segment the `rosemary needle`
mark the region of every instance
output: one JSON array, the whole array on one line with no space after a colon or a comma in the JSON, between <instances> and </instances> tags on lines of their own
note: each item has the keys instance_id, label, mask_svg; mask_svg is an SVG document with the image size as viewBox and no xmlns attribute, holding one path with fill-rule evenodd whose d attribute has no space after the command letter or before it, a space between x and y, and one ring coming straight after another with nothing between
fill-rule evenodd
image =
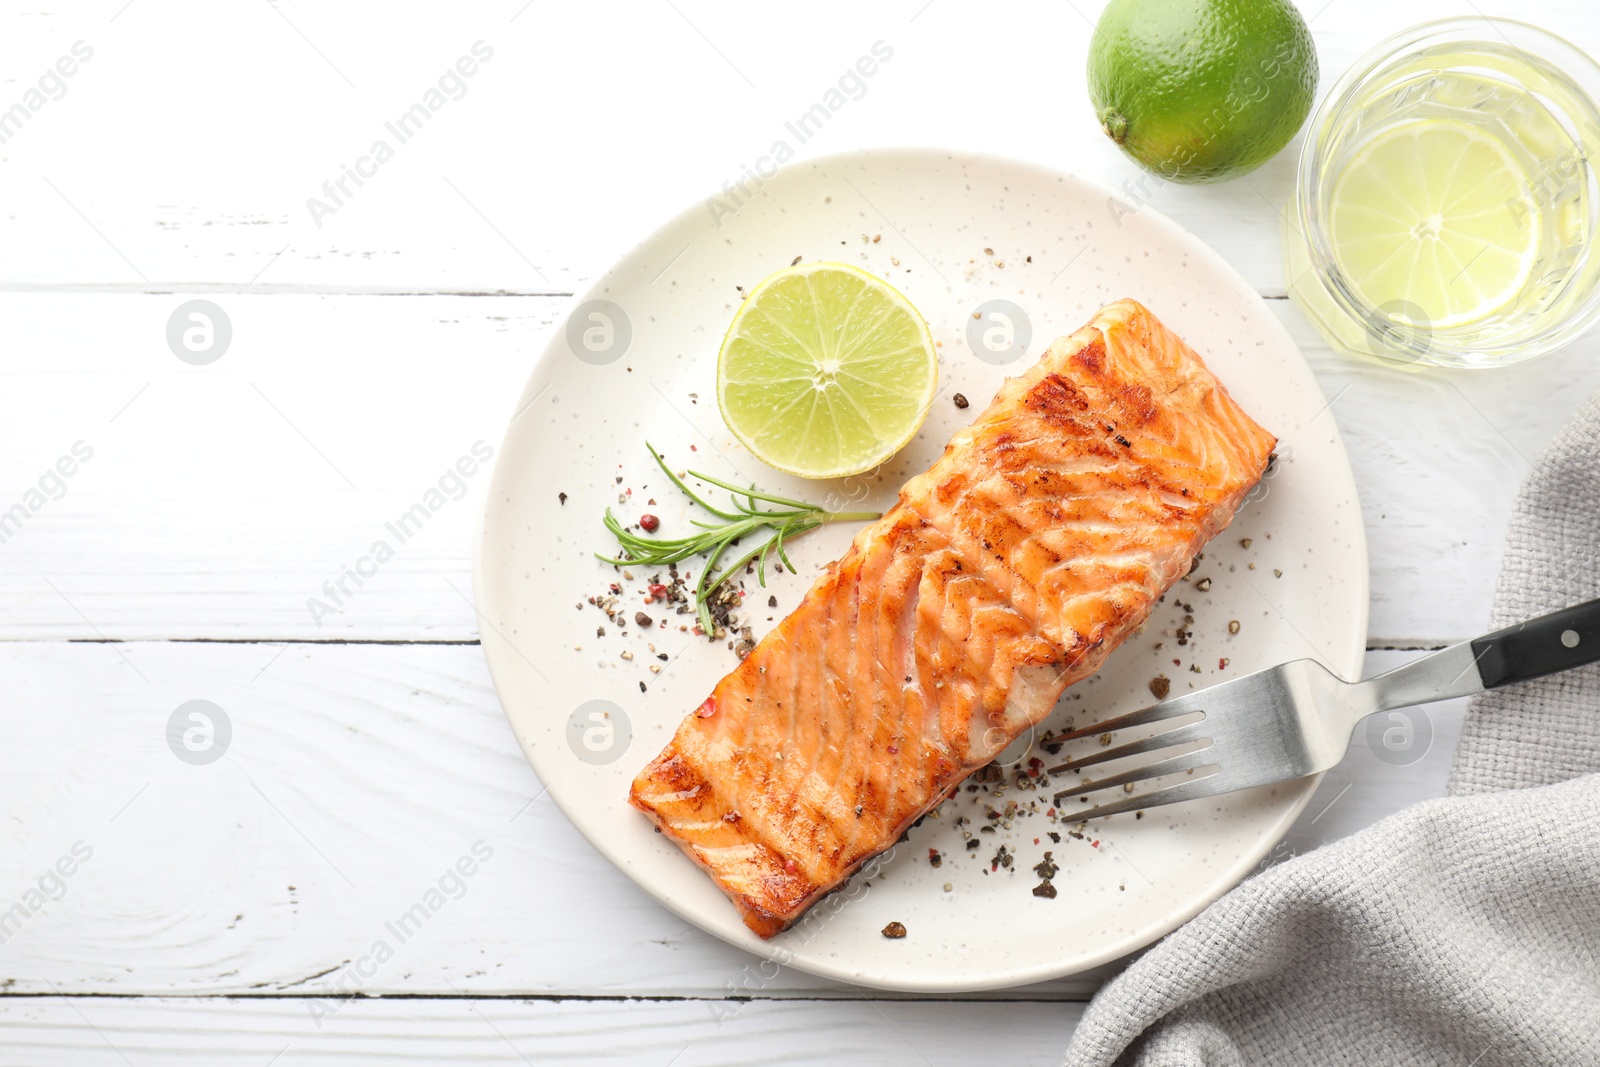
<instances>
[{"instance_id":1,"label":"rosemary needle","mask_svg":"<svg viewBox=\"0 0 1600 1067\"><path fill-rule=\"evenodd\" d=\"M881 516L876 512L831 512L821 506L761 492L753 486L747 489L692 470L687 475L730 492L732 499L731 510L719 509L698 495L670 470L658 452L646 441L650 454L672 483L699 506L721 522L690 521L701 531L687 537L671 539L648 538L626 528L607 507L603 523L621 547L621 556L609 557L596 553L597 558L612 564L668 565L699 555L708 556L695 589L698 623L709 638L716 632L710 609L710 596L724 581L754 561L759 583L765 587L765 567L770 555L777 554L779 567L798 573L785 551L785 542L830 522L875 520ZM773 535L718 570L723 555L743 538L764 529L773 530ZM757 507L758 500L775 508Z\"/></svg>"}]
</instances>

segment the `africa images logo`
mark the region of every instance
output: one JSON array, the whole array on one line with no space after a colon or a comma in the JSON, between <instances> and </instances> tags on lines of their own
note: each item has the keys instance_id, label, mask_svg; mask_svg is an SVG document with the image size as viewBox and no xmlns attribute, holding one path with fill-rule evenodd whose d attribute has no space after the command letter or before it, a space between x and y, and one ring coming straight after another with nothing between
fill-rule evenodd
<instances>
[{"instance_id":1,"label":"africa images logo","mask_svg":"<svg viewBox=\"0 0 1600 1067\"><path fill-rule=\"evenodd\" d=\"M824 92L819 100L792 120L784 122L784 128L797 144L803 145L813 137L852 100L858 101L866 95L869 87L867 81L894 56L894 48L882 40L872 43L869 54L863 54ZM774 177L780 167L796 156L796 150L787 137L778 137L771 145L768 152L758 157L753 165L745 165L737 178L726 180L722 186L723 195L707 198L705 205L713 221L719 229L725 218L734 214L755 195L766 182Z\"/></svg>"},{"instance_id":2,"label":"africa images logo","mask_svg":"<svg viewBox=\"0 0 1600 1067\"><path fill-rule=\"evenodd\" d=\"M341 612L368 580L377 576L381 567L396 556L398 547L406 544L419 534L432 518L450 503L465 498L469 490L468 480L493 457L493 447L479 439L470 447L470 454L462 454L416 502L383 527L388 536L374 540L366 554L358 558L353 566L345 565L337 576L323 582L321 589L323 596L307 597L306 606L313 623L320 628L327 617Z\"/></svg>"},{"instance_id":3,"label":"africa images logo","mask_svg":"<svg viewBox=\"0 0 1600 1067\"><path fill-rule=\"evenodd\" d=\"M425 90L420 99L401 112L393 120L383 123L388 136L375 139L364 154L356 158L353 166L341 164L339 176L323 181L322 197L312 196L307 199L306 206L313 222L320 230L325 216L336 214L368 180L377 177L380 167L395 158L397 149L421 133L426 124L450 102L462 99L468 92L467 80L479 72L481 64L489 62L494 56L494 49L481 39L470 46L471 55L462 55L437 78L436 85Z\"/></svg>"}]
</instances>

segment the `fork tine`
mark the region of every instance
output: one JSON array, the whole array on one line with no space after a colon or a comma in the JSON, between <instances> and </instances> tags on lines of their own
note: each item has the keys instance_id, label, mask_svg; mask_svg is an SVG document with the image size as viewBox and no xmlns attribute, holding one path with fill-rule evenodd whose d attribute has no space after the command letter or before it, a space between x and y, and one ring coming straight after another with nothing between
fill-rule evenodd
<instances>
[{"instance_id":1,"label":"fork tine","mask_svg":"<svg viewBox=\"0 0 1600 1067\"><path fill-rule=\"evenodd\" d=\"M1190 714L1201 709L1185 706L1191 697L1182 697L1166 701L1109 719L1096 724L1045 738L1048 743L1064 742L1078 739L1082 737L1111 732Z\"/></svg>"},{"instance_id":2,"label":"fork tine","mask_svg":"<svg viewBox=\"0 0 1600 1067\"><path fill-rule=\"evenodd\" d=\"M1064 798L1106 788L1138 782L1182 771L1195 769L1206 765L1208 760L1215 760L1211 751L1212 745L1151 762L1137 768L1101 779L1083 782L1075 786L1054 793L1053 797L1057 805Z\"/></svg>"},{"instance_id":3,"label":"fork tine","mask_svg":"<svg viewBox=\"0 0 1600 1067\"><path fill-rule=\"evenodd\" d=\"M1233 791L1221 776L1221 767L1205 772L1196 772L1196 778L1145 794L1129 797L1109 804L1099 805L1071 815L1073 819L1088 820L1175 803L1205 798Z\"/></svg>"},{"instance_id":4,"label":"fork tine","mask_svg":"<svg viewBox=\"0 0 1600 1067\"><path fill-rule=\"evenodd\" d=\"M1103 748L1047 769L1050 774L1062 773L1128 756L1154 751L1178 745L1188 741L1198 740L1205 724L1202 720L1142 740L1111 748Z\"/></svg>"}]
</instances>

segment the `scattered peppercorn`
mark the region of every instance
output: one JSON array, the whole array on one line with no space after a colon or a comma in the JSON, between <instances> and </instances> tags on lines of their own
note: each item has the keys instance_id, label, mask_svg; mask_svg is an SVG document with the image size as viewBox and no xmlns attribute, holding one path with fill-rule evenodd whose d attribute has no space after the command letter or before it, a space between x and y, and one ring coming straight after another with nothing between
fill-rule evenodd
<instances>
[{"instance_id":1,"label":"scattered peppercorn","mask_svg":"<svg viewBox=\"0 0 1600 1067\"><path fill-rule=\"evenodd\" d=\"M767 605L770 608L776 608L778 605L775 595L769 595Z\"/></svg>"},{"instance_id":2,"label":"scattered peppercorn","mask_svg":"<svg viewBox=\"0 0 1600 1067\"><path fill-rule=\"evenodd\" d=\"M905 937L907 933L906 928L901 922L889 922L882 930L882 934L885 938L892 939L901 939Z\"/></svg>"},{"instance_id":3,"label":"scattered peppercorn","mask_svg":"<svg viewBox=\"0 0 1600 1067\"><path fill-rule=\"evenodd\" d=\"M954 394L953 399L955 406L959 409L965 409L969 407L969 402L963 394L958 392Z\"/></svg>"},{"instance_id":4,"label":"scattered peppercorn","mask_svg":"<svg viewBox=\"0 0 1600 1067\"><path fill-rule=\"evenodd\" d=\"M1240 622L1237 620L1230 620L1227 625L1228 634L1236 634L1240 632L1241 626Z\"/></svg>"},{"instance_id":5,"label":"scattered peppercorn","mask_svg":"<svg viewBox=\"0 0 1600 1067\"><path fill-rule=\"evenodd\" d=\"M1168 695L1170 691L1170 681L1165 675L1159 675L1149 681L1149 688L1152 694L1159 700L1165 699Z\"/></svg>"},{"instance_id":6,"label":"scattered peppercorn","mask_svg":"<svg viewBox=\"0 0 1600 1067\"><path fill-rule=\"evenodd\" d=\"M1203 578L1196 582L1196 588L1201 592L1208 591L1211 587L1212 581L1208 576L1207 578Z\"/></svg>"},{"instance_id":7,"label":"scattered peppercorn","mask_svg":"<svg viewBox=\"0 0 1600 1067\"><path fill-rule=\"evenodd\" d=\"M653 621L651 617L642 611L635 613L635 623L642 628L646 628L653 625Z\"/></svg>"},{"instance_id":8,"label":"scattered peppercorn","mask_svg":"<svg viewBox=\"0 0 1600 1067\"><path fill-rule=\"evenodd\" d=\"M568 497L568 496L565 492L561 492L557 494L561 505L564 505Z\"/></svg>"},{"instance_id":9,"label":"scattered peppercorn","mask_svg":"<svg viewBox=\"0 0 1600 1067\"><path fill-rule=\"evenodd\" d=\"M642 515L639 521L639 526L647 532L654 532L659 528L660 522L659 518L652 514L647 513Z\"/></svg>"}]
</instances>

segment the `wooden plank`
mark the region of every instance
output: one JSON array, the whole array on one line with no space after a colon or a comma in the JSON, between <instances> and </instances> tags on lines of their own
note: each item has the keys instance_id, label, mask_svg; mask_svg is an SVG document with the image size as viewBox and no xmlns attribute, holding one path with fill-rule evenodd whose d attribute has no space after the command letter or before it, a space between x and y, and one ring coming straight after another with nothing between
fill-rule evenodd
<instances>
[{"instance_id":1,"label":"wooden plank","mask_svg":"<svg viewBox=\"0 0 1600 1067\"><path fill-rule=\"evenodd\" d=\"M556 299L216 296L232 325L233 343L220 360L202 368L181 363L166 346L166 319L188 296L12 294L0 298L16 332L2 363L8 386L0 400L2 512L18 502L33 513L0 529L7 562L0 601L12 610L7 637L432 637L470 640L476 633L469 603L470 534L486 469L458 479L454 465L494 451L532 361L530 346L564 306ZM307 605L382 538L394 543L397 553L347 607L329 618L314 618ZM385 528L446 479L444 506L403 544ZM93 455L64 481L49 472L79 441Z\"/></svg>"},{"instance_id":2,"label":"wooden plank","mask_svg":"<svg viewBox=\"0 0 1600 1067\"><path fill-rule=\"evenodd\" d=\"M1454 371L1433 368L1411 371L1356 361L1321 346L1313 328L1291 303L1274 304L1316 372L1349 453L1366 523L1371 584L1369 647L1430 647L1473 637L1486 629L1511 509L1522 484L1545 446L1600 387L1600 335L1592 333L1560 352L1536 362L1492 370Z\"/></svg>"},{"instance_id":3,"label":"wooden plank","mask_svg":"<svg viewBox=\"0 0 1600 1067\"><path fill-rule=\"evenodd\" d=\"M11 994L158 994L213 993L627 996L857 996L854 988L766 964L712 939L663 909L591 849L542 792L502 718L478 647L448 645L288 645L213 643L34 643L0 642L0 672L7 680L8 730L0 809L7 813L7 862L0 878L0 988ZM1299 852L1442 790L1461 701L1430 712L1432 745L1419 763L1375 760L1362 735L1339 771L1312 804L1277 855ZM170 717L193 699L215 703L230 726L223 756L207 766L180 761L166 737ZM1082 1000L1116 968L990 996ZM1373 653L1371 671L1400 662L1404 653ZM49 877L65 856L70 873ZM450 874L465 857L469 875Z\"/></svg>"},{"instance_id":4,"label":"wooden plank","mask_svg":"<svg viewBox=\"0 0 1600 1067\"><path fill-rule=\"evenodd\" d=\"M474 646L26 643L0 643L13 715L0 801L10 820L0 913L18 901L80 840L94 854L65 879L66 892L4 932L0 979L12 992L314 992L354 984L365 992L723 995L851 989L787 970L776 973L669 914L597 855L560 814L523 760L494 697L480 650ZM214 702L231 725L224 757L204 767L181 762L165 736L171 714L191 699ZM1081 980L1055 984L1040 995L1081 998L1092 985ZM404 921L418 903L438 905L418 929ZM389 942L395 957L379 966L372 958L377 941ZM466 857L471 876L450 873Z\"/></svg>"},{"instance_id":5,"label":"wooden plank","mask_svg":"<svg viewBox=\"0 0 1600 1067\"><path fill-rule=\"evenodd\" d=\"M477 626L469 604L471 534L486 473L474 473L416 536L399 545L387 527L477 445L495 450L518 391L565 301L558 298L211 294L234 324L233 347L217 362L201 368L179 362L165 346L165 321L188 294L0 294L0 307L15 341L0 358L0 510L36 503L21 525L0 525L0 639L475 639ZM1464 637L1487 616L1505 524L1517 487L1539 449L1600 382L1600 335L1538 363L1496 371L1410 374L1355 362L1329 351L1288 301L1270 301L1320 375L1349 449L1366 516L1372 571L1372 644L1433 645ZM396 555L326 614L310 603L334 604L324 589L382 539L394 543ZM58 484L48 472L81 441L94 455ZM575 536L601 535L596 515L572 515ZM664 410L640 413L642 433L676 417Z\"/></svg>"},{"instance_id":6,"label":"wooden plank","mask_svg":"<svg viewBox=\"0 0 1600 1067\"><path fill-rule=\"evenodd\" d=\"M81 39L95 54L4 147L7 165L0 177L0 281L24 285L79 282L380 285L568 292L585 284L642 235L723 187L784 142L798 161L866 145L941 144L1020 157L1092 176L1168 214L1219 250L1265 294L1283 293L1277 216L1292 187L1297 143L1243 181L1188 188L1149 181L1098 131L1083 86L1088 40L1101 4L1017 3L986 12L980 38L956 4L822 5L816 18L775 24L723 0L630 8L624 31L611 11L597 6L447 5L415 18L374 20L363 5L332 9L299 0L243 11L197 4L9 10L0 19L12 99ZM1431 0L1393 0L1380 6L1337 0L1306 6L1318 43L1324 92L1359 54L1392 31L1442 14ZM878 40L894 54L803 142L785 125L817 103ZM479 40L494 52L403 142L386 128L425 96ZM1600 44L1587 0L1550 0L1513 9L1594 51ZM361 161L381 139L394 153L358 186L348 181L333 214L314 217L307 202ZM550 42L604 42L607 63L595 64L593 49ZM953 61L974 76L951 77Z\"/></svg>"},{"instance_id":7,"label":"wooden plank","mask_svg":"<svg viewBox=\"0 0 1600 1067\"><path fill-rule=\"evenodd\" d=\"M374 1062L435 1064L455 1061L516 1067L532 1063L653 1064L693 1067L753 1064L907 1063L965 1065L1002 1055L1007 1065L1057 1064L1083 1009L1076 1004L905 1002L890 1001L733 1003L698 1001L355 1000L329 1005L293 999L74 998L0 998L0 1066L58 1063L127 1067L128 1063L302 1067Z\"/></svg>"}]
</instances>

